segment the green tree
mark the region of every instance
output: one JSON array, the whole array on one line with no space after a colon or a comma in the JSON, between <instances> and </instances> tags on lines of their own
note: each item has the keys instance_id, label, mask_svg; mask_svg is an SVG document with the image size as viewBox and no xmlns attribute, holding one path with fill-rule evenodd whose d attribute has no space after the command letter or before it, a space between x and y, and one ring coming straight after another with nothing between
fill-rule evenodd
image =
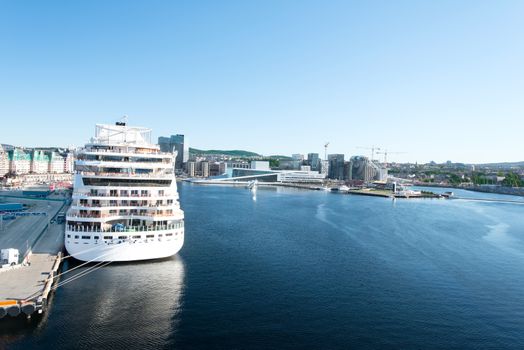
<instances>
[{"instance_id":1,"label":"green tree","mask_svg":"<svg viewBox=\"0 0 524 350\"><path fill-rule=\"evenodd\" d=\"M504 186L515 187L522 187L523 185L519 175L512 172L510 172L505 175L505 178L502 183Z\"/></svg>"}]
</instances>

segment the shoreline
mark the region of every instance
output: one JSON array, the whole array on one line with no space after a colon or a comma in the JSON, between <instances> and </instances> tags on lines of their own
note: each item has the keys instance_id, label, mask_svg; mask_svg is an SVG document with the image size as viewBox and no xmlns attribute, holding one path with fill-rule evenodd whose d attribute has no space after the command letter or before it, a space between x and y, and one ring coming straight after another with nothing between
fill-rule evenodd
<instances>
[{"instance_id":1,"label":"shoreline","mask_svg":"<svg viewBox=\"0 0 524 350\"><path fill-rule=\"evenodd\" d=\"M438 184L418 183L414 183L413 186L424 187L450 188L456 189L460 189L474 192L489 193L493 194L510 195L515 196L524 197L524 188L517 188L497 186L468 186L446 185Z\"/></svg>"}]
</instances>

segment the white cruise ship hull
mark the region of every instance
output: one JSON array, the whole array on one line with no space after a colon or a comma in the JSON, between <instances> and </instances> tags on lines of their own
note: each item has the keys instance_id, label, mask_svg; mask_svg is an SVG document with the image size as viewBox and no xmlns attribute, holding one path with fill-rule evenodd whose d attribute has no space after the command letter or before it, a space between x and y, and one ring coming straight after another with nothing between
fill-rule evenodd
<instances>
[{"instance_id":1,"label":"white cruise ship hull","mask_svg":"<svg viewBox=\"0 0 524 350\"><path fill-rule=\"evenodd\" d=\"M168 240L164 238L163 239L135 240L116 240L110 243L90 241L86 242L81 239L66 239L65 247L69 255L81 261L100 262L104 261L119 262L158 259L170 257L178 253L182 247L184 242L184 235L180 234Z\"/></svg>"},{"instance_id":2,"label":"white cruise ship hull","mask_svg":"<svg viewBox=\"0 0 524 350\"><path fill-rule=\"evenodd\" d=\"M176 182L174 164L176 154L171 152L161 152L159 146L151 144L151 129L127 126L123 121L114 125L97 124L94 138L76 153L74 186L71 205L66 216L65 247L71 256L81 261L98 262L115 262L134 261L165 258L177 254L184 244L184 214L180 206Z\"/></svg>"}]
</instances>

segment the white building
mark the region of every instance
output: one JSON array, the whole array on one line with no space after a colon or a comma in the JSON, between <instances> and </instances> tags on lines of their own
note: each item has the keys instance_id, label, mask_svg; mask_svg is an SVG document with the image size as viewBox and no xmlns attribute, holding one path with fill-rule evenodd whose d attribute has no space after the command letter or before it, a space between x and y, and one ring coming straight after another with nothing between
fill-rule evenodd
<instances>
[{"instance_id":1,"label":"white building","mask_svg":"<svg viewBox=\"0 0 524 350\"><path fill-rule=\"evenodd\" d=\"M52 151L51 153L50 151L50 156L48 172L51 173L64 173L65 171L65 157L58 153L59 152Z\"/></svg>"},{"instance_id":2,"label":"white building","mask_svg":"<svg viewBox=\"0 0 524 350\"><path fill-rule=\"evenodd\" d=\"M277 178L278 182L302 183L322 183L326 176L315 171L283 171L278 173Z\"/></svg>"},{"instance_id":3,"label":"white building","mask_svg":"<svg viewBox=\"0 0 524 350\"><path fill-rule=\"evenodd\" d=\"M2 146L1 144L0 147L0 177L2 177L9 173L9 157L8 152L6 152Z\"/></svg>"},{"instance_id":4,"label":"white building","mask_svg":"<svg viewBox=\"0 0 524 350\"><path fill-rule=\"evenodd\" d=\"M49 164L50 160L49 156L46 151L40 150L36 150L36 149L32 151L31 158L30 171L31 173L40 174L44 174L48 172L49 170Z\"/></svg>"},{"instance_id":5,"label":"white building","mask_svg":"<svg viewBox=\"0 0 524 350\"><path fill-rule=\"evenodd\" d=\"M251 161L250 165L250 169L257 170L270 170L269 161Z\"/></svg>"},{"instance_id":6,"label":"white building","mask_svg":"<svg viewBox=\"0 0 524 350\"><path fill-rule=\"evenodd\" d=\"M8 152L9 160L9 172L16 175L21 174L28 174L31 170L31 154L19 148L15 148Z\"/></svg>"}]
</instances>

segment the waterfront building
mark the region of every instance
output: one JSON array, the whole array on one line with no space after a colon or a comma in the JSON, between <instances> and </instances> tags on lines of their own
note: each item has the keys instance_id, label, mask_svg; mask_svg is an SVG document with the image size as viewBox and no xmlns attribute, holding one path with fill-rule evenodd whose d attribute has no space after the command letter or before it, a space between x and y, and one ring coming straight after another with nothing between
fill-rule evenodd
<instances>
[{"instance_id":1,"label":"waterfront building","mask_svg":"<svg viewBox=\"0 0 524 350\"><path fill-rule=\"evenodd\" d=\"M209 170L210 166L209 162L205 161L201 161L203 162L200 162L201 174L201 176L205 178L209 177Z\"/></svg>"},{"instance_id":2,"label":"waterfront building","mask_svg":"<svg viewBox=\"0 0 524 350\"><path fill-rule=\"evenodd\" d=\"M302 161L296 160L290 159L292 160L285 159L287 160L280 160L279 163L279 167L277 167L281 170L299 170L300 166L302 165Z\"/></svg>"},{"instance_id":3,"label":"waterfront building","mask_svg":"<svg viewBox=\"0 0 524 350\"><path fill-rule=\"evenodd\" d=\"M227 170L227 164L224 162L212 162L214 163L210 163L209 170L209 175L210 177L219 176L226 174Z\"/></svg>"},{"instance_id":4,"label":"waterfront building","mask_svg":"<svg viewBox=\"0 0 524 350\"><path fill-rule=\"evenodd\" d=\"M189 149L187 144L185 141L185 136L181 134L176 134L169 137L159 137L158 142L161 152L173 152L173 150L177 150L177 154L175 164L175 168L180 170L183 169L183 165L188 161L189 155Z\"/></svg>"},{"instance_id":5,"label":"waterfront building","mask_svg":"<svg viewBox=\"0 0 524 350\"><path fill-rule=\"evenodd\" d=\"M49 161L48 172L51 173L64 173L65 171L65 160L66 158L61 154L55 151L50 151L49 156Z\"/></svg>"},{"instance_id":6,"label":"waterfront building","mask_svg":"<svg viewBox=\"0 0 524 350\"><path fill-rule=\"evenodd\" d=\"M74 171L74 164L75 158L74 154L72 150L67 150L64 156L64 172L67 173L73 173Z\"/></svg>"},{"instance_id":7,"label":"waterfront building","mask_svg":"<svg viewBox=\"0 0 524 350\"><path fill-rule=\"evenodd\" d=\"M320 170L319 169L319 154L317 153L309 153L308 152L307 163L311 168L311 170L316 171Z\"/></svg>"},{"instance_id":8,"label":"waterfront building","mask_svg":"<svg viewBox=\"0 0 524 350\"><path fill-rule=\"evenodd\" d=\"M245 161L230 161L226 162L226 168L236 168L249 169L251 166L249 162Z\"/></svg>"},{"instance_id":9,"label":"waterfront building","mask_svg":"<svg viewBox=\"0 0 524 350\"><path fill-rule=\"evenodd\" d=\"M219 162L221 163L218 163L218 167L219 167L218 171L218 175L221 175L226 173L227 171L227 163L223 162Z\"/></svg>"},{"instance_id":10,"label":"waterfront building","mask_svg":"<svg viewBox=\"0 0 524 350\"><path fill-rule=\"evenodd\" d=\"M349 180L360 180L365 182L374 181L372 180L385 181L387 178L387 170L375 162L364 156L353 156L350 161L350 165Z\"/></svg>"},{"instance_id":11,"label":"waterfront building","mask_svg":"<svg viewBox=\"0 0 524 350\"><path fill-rule=\"evenodd\" d=\"M299 162L303 162L304 160L304 155L302 154L292 154L292 160L299 161Z\"/></svg>"},{"instance_id":12,"label":"waterfront building","mask_svg":"<svg viewBox=\"0 0 524 350\"><path fill-rule=\"evenodd\" d=\"M186 164L187 168L187 173L189 177L195 177L196 173L196 162L192 161L188 161Z\"/></svg>"},{"instance_id":13,"label":"waterfront building","mask_svg":"<svg viewBox=\"0 0 524 350\"><path fill-rule=\"evenodd\" d=\"M319 174L320 172L323 176L324 174L324 178L327 178L329 173L329 162L326 160L319 160Z\"/></svg>"},{"instance_id":14,"label":"waterfront building","mask_svg":"<svg viewBox=\"0 0 524 350\"><path fill-rule=\"evenodd\" d=\"M43 150L33 149L31 152L30 172L36 174L43 174L48 172L49 170L49 163L50 161L49 154Z\"/></svg>"},{"instance_id":15,"label":"waterfront building","mask_svg":"<svg viewBox=\"0 0 524 350\"><path fill-rule=\"evenodd\" d=\"M0 177L2 177L9 173L9 158L8 153L1 144L0 146Z\"/></svg>"},{"instance_id":16,"label":"waterfront building","mask_svg":"<svg viewBox=\"0 0 524 350\"><path fill-rule=\"evenodd\" d=\"M269 161L251 161L250 164L250 169L263 170L270 170Z\"/></svg>"},{"instance_id":17,"label":"waterfront building","mask_svg":"<svg viewBox=\"0 0 524 350\"><path fill-rule=\"evenodd\" d=\"M20 148L14 148L8 152L9 162L9 172L14 175L23 174L28 174L31 170L31 153L24 150Z\"/></svg>"},{"instance_id":18,"label":"waterfront building","mask_svg":"<svg viewBox=\"0 0 524 350\"><path fill-rule=\"evenodd\" d=\"M219 181L244 181L257 180L261 182L272 182L295 183L322 183L325 177L324 175L314 171L286 170L271 170L243 169L237 168L239 169L232 169L231 177L222 179Z\"/></svg>"},{"instance_id":19,"label":"waterfront building","mask_svg":"<svg viewBox=\"0 0 524 350\"><path fill-rule=\"evenodd\" d=\"M278 174L277 179L278 182L289 183L322 183L325 179L324 175L315 171L301 170L299 171L283 171Z\"/></svg>"},{"instance_id":20,"label":"waterfront building","mask_svg":"<svg viewBox=\"0 0 524 350\"><path fill-rule=\"evenodd\" d=\"M329 154L328 157L329 167L328 178L332 179L343 180L344 180L344 154Z\"/></svg>"}]
</instances>

